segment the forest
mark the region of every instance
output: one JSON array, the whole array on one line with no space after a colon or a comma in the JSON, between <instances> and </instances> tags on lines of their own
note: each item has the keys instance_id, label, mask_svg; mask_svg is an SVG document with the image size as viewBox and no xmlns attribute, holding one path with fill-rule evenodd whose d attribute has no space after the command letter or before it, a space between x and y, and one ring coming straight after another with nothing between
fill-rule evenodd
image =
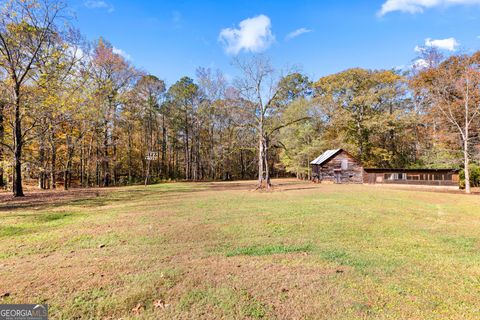
<instances>
[{"instance_id":1,"label":"forest","mask_svg":"<svg viewBox=\"0 0 480 320\"><path fill-rule=\"evenodd\" d=\"M230 81L221 70L198 68L194 77L186 76L169 85L158 75L153 75L136 67L116 51L106 38L88 40L75 28L64 3L51 0L10 0L2 2L0 20L0 187L10 189L14 196L23 196L25 185L45 189L81 187L103 187L176 180L196 181L258 179L258 188L270 188L270 177L293 175L306 179L309 174L309 162L326 149L341 148L348 150L367 166L391 168L462 168L465 192L478 182L480 111L480 51L446 55L432 47L421 48L412 65L404 70L373 70L354 68L311 80L304 71L273 66L267 55L248 55L231 60L239 75Z\"/></svg>"}]
</instances>

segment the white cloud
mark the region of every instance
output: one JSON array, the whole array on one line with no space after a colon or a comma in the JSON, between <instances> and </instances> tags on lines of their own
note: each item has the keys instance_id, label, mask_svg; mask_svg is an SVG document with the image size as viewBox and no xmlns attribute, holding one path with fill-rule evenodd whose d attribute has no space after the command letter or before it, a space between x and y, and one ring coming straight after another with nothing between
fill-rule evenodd
<instances>
[{"instance_id":1,"label":"white cloud","mask_svg":"<svg viewBox=\"0 0 480 320\"><path fill-rule=\"evenodd\" d=\"M412 68L419 70L421 70L429 67L429 63L424 59L418 59L413 62Z\"/></svg>"},{"instance_id":2,"label":"white cloud","mask_svg":"<svg viewBox=\"0 0 480 320\"><path fill-rule=\"evenodd\" d=\"M427 9L439 6L460 5L480 5L480 0L388 0L383 3L381 10L379 11L379 15L382 16L388 13L392 12L397 11L414 14L415 13L422 13L426 9Z\"/></svg>"},{"instance_id":3,"label":"white cloud","mask_svg":"<svg viewBox=\"0 0 480 320\"><path fill-rule=\"evenodd\" d=\"M68 46L67 50L66 48L66 53L71 57L77 59L75 60L80 60L86 58L87 56L84 51L80 47L76 46Z\"/></svg>"},{"instance_id":4,"label":"white cloud","mask_svg":"<svg viewBox=\"0 0 480 320\"><path fill-rule=\"evenodd\" d=\"M226 52L230 54L238 54L243 50L253 52L260 52L265 50L274 42L275 38L271 30L271 21L269 17L264 15L260 15L255 17L246 19L240 22L239 28L226 28L221 31L218 39L224 43Z\"/></svg>"},{"instance_id":5,"label":"white cloud","mask_svg":"<svg viewBox=\"0 0 480 320\"><path fill-rule=\"evenodd\" d=\"M114 10L114 9L113 5L110 4L105 1L101 0L87 0L84 2L84 6L90 9L105 9L109 12L113 12Z\"/></svg>"},{"instance_id":6,"label":"white cloud","mask_svg":"<svg viewBox=\"0 0 480 320\"><path fill-rule=\"evenodd\" d=\"M132 60L131 55L128 54L128 53L121 49L114 47L113 46L112 51L113 53L121 56L125 59L128 60Z\"/></svg>"},{"instance_id":7,"label":"white cloud","mask_svg":"<svg viewBox=\"0 0 480 320\"><path fill-rule=\"evenodd\" d=\"M436 48L441 50L452 51L456 51L456 50L459 45L459 43L455 38L451 37L451 38L432 40L434 39L426 38L424 46L427 47L431 47ZM416 46L414 50L417 52L422 52L423 48L419 46Z\"/></svg>"},{"instance_id":8,"label":"white cloud","mask_svg":"<svg viewBox=\"0 0 480 320\"><path fill-rule=\"evenodd\" d=\"M451 51L455 51L459 44L457 40L455 38L451 37L452 38L434 40L430 39L426 39L425 44L427 46L431 47L435 47L439 49Z\"/></svg>"},{"instance_id":9,"label":"white cloud","mask_svg":"<svg viewBox=\"0 0 480 320\"><path fill-rule=\"evenodd\" d=\"M297 37L303 34L308 33L313 31L313 30L302 27L287 34L286 39L289 40Z\"/></svg>"}]
</instances>

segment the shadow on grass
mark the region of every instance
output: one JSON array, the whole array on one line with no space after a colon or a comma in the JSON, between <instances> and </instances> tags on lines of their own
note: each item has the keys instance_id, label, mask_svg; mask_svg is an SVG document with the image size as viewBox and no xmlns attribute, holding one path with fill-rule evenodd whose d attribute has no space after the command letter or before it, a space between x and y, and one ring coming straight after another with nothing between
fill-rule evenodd
<instances>
[{"instance_id":1,"label":"shadow on grass","mask_svg":"<svg viewBox=\"0 0 480 320\"><path fill-rule=\"evenodd\" d=\"M63 193L55 198L49 200L47 191L38 194L28 195L24 198L10 200L11 202L0 205L0 212L12 211L21 209L24 210L32 209L37 210L48 209L54 209L65 205L90 208L95 207L102 207L120 201L124 201L141 200L147 197L156 195L161 196L175 194L180 194L200 192L209 188L189 187L177 187L178 185L173 188L162 188L169 185L151 185L146 188L140 187L130 187L111 189L106 188L101 190L93 189L76 193L75 191ZM45 195L44 199L41 195Z\"/></svg>"},{"instance_id":2,"label":"shadow on grass","mask_svg":"<svg viewBox=\"0 0 480 320\"><path fill-rule=\"evenodd\" d=\"M4 226L0 226L0 238L18 236L45 231L46 231L58 225L62 225L67 222L85 216L85 214L76 212L55 212L53 213L45 213L23 214L15 214L4 216L6 218L16 218L15 223L17 225Z\"/></svg>"},{"instance_id":3,"label":"shadow on grass","mask_svg":"<svg viewBox=\"0 0 480 320\"><path fill-rule=\"evenodd\" d=\"M119 201L123 201L140 200L147 197L156 195L161 196L180 194L191 194L199 192L212 191L249 191L255 188L255 183L237 182L201 182L195 183L164 183L146 186L148 187L139 186L117 187L113 189L106 188L102 189L73 189L70 191L52 192L46 191L27 193L25 198L13 198L4 194L0 194L0 212L12 211L21 209L26 210L30 209L39 210L47 208L56 208L66 205L84 207L101 207ZM309 189L312 187L300 187L288 188L299 183L295 182L293 183L279 183L274 185L274 191L287 191Z\"/></svg>"},{"instance_id":4,"label":"shadow on grass","mask_svg":"<svg viewBox=\"0 0 480 320\"><path fill-rule=\"evenodd\" d=\"M4 210L5 214L0 214L0 217L4 219L13 219L13 222L6 226L0 226L0 238L20 236L30 234L47 231L53 228L83 217L87 215L82 209L89 208L100 208L111 204L126 203L133 201L141 201L146 198L157 198L165 200L178 198L180 194L184 194L201 191L201 188L185 188L184 186L164 187L157 185L146 189L142 188L136 188L114 189L102 194L93 190L87 193L81 193L82 198L74 200L75 192L63 198L57 198L53 201L47 201L44 203L31 202L22 199L20 203L13 205L5 205L0 208L0 213ZM29 208L34 210L29 212L25 210Z\"/></svg>"}]
</instances>

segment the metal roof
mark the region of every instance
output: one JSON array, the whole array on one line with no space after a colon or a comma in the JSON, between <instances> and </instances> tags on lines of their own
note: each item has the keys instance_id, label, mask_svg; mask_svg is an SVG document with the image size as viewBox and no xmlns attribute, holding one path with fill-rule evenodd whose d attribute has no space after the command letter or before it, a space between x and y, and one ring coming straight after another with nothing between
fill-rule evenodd
<instances>
[{"instance_id":1,"label":"metal roof","mask_svg":"<svg viewBox=\"0 0 480 320\"><path fill-rule=\"evenodd\" d=\"M321 155L310 163L310 164L315 165L321 165L327 161L332 157L342 150L343 149L335 149L331 150L328 150L326 151Z\"/></svg>"}]
</instances>

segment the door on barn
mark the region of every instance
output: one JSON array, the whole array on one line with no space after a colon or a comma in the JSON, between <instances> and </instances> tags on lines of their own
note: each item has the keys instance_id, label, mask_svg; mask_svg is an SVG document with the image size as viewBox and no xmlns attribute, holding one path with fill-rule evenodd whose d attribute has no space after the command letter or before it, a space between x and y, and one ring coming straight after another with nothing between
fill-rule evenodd
<instances>
[{"instance_id":1,"label":"door on barn","mask_svg":"<svg viewBox=\"0 0 480 320\"><path fill-rule=\"evenodd\" d=\"M336 184L340 184L342 183L341 178L341 172L339 171L335 171L334 174L334 180Z\"/></svg>"}]
</instances>

